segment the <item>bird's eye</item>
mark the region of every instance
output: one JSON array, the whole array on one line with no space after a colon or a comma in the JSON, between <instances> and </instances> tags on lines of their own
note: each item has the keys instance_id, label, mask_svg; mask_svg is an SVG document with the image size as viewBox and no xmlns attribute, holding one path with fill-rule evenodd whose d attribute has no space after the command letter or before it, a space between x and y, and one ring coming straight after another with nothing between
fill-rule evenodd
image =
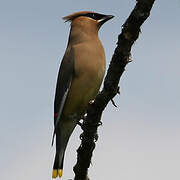
<instances>
[{"instance_id":1,"label":"bird's eye","mask_svg":"<svg viewBox=\"0 0 180 180\"><path fill-rule=\"evenodd\" d=\"M83 16L85 16L89 17L95 20L100 20L104 15L96 13L88 13Z\"/></svg>"},{"instance_id":2,"label":"bird's eye","mask_svg":"<svg viewBox=\"0 0 180 180\"><path fill-rule=\"evenodd\" d=\"M93 12L91 15L93 19L95 18L95 14Z\"/></svg>"},{"instance_id":3,"label":"bird's eye","mask_svg":"<svg viewBox=\"0 0 180 180\"><path fill-rule=\"evenodd\" d=\"M96 14L94 13L90 13L86 14L86 16L92 18L92 19L96 19Z\"/></svg>"}]
</instances>

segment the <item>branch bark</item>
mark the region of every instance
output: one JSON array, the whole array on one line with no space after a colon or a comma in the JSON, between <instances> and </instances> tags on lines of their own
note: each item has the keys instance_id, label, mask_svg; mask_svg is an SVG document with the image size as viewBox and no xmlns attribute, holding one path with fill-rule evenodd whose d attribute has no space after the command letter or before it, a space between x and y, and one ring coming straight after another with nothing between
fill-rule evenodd
<instances>
[{"instance_id":1,"label":"branch bark","mask_svg":"<svg viewBox=\"0 0 180 180\"><path fill-rule=\"evenodd\" d=\"M117 47L116 47L110 63L106 77L105 76L104 86L101 92L97 96L94 102L89 104L87 111L87 115L83 122L82 126L83 132L80 137L81 139L81 144L77 151L77 162L73 169L75 174L74 180L89 180L88 175L88 169L90 165L91 161L92 154L95 147L95 142L98 138L97 133L98 126L101 125L101 116L103 111L107 105L109 101L113 99L116 94L119 93L119 89L118 85L121 77L125 69L125 66L130 62L131 48L134 43L138 38L140 31L140 27L149 16L153 5L156 0L137 0L135 7L126 21L122 27L122 31L118 38Z\"/></svg>"}]
</instances>

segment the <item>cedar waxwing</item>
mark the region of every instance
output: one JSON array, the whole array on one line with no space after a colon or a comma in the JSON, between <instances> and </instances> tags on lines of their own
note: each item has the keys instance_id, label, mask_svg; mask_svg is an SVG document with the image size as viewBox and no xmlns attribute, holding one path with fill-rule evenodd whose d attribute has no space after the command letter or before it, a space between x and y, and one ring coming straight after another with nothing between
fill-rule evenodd
<instances>
[{"instance_id":1,"label":"cedar waxwing","mask_svg":"<svg viewBox=\"0 0 180 180\"><path fill-rule=\"evenodd\" d=\"M110 15L106 15L88 11L84 11L82 12L78 12L65 17L63 19L71 22L71 26L69 38L67 48L61 63L57 81L55 98L54 105L54 135L56 135L56 152L52 175L53 178L60 177L62 176L63 164L64 157L66 148L69 138L73 131L77 123L84 114L85 114L88 103L95 98L98 92L102 82L104 76L105 70L105 56L104 49L100 40L98 36L98 31L103 24L115 16Z\"/></svg>"}]
</instances>

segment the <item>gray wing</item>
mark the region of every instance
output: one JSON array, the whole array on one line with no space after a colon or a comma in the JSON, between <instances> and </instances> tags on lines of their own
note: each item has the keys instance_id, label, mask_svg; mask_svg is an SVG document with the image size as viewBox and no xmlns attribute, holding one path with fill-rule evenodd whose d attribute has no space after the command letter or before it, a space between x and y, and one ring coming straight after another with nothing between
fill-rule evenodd
<instances>
[{"instance_id":1,"label":"gray wing","mask_svg":"<svg viewBox=\"0 0 180 180\"><path fill-rule=\"evenodd\" d=\"M57 82L56 86L56 90L54 104L54 131L53 135L52 144L53 146L54 136L55 136L57 127L61 119L61 117L63 109L68 93L71 86L72 81L74 73L74 52L72 48L67 48L67 49L64 56L60 66Z\"/></svg>"}]
</instances>

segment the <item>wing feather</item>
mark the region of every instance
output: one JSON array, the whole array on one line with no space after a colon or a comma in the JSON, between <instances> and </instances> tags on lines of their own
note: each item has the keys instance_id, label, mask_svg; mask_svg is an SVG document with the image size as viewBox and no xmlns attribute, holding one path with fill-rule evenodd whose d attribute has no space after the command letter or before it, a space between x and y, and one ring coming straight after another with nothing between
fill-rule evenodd
<instances>
[{"instance_id":1,"label":"wing feather","mask_svg":"<svg viewBox=\"0 0 180 180\"><path fill-rule=\"evenodd\" d=\"M57 82L56 86L56 90L54 104L54 131L53 135L52 144L53 145L54 139L55 133L56 135L56 130L58 126L61 119L61 117L64 105L68 95L71 85L74 73L74 53L73 48L68 47L66 51L60 66Z\"/></svg>"}]
</instances>

